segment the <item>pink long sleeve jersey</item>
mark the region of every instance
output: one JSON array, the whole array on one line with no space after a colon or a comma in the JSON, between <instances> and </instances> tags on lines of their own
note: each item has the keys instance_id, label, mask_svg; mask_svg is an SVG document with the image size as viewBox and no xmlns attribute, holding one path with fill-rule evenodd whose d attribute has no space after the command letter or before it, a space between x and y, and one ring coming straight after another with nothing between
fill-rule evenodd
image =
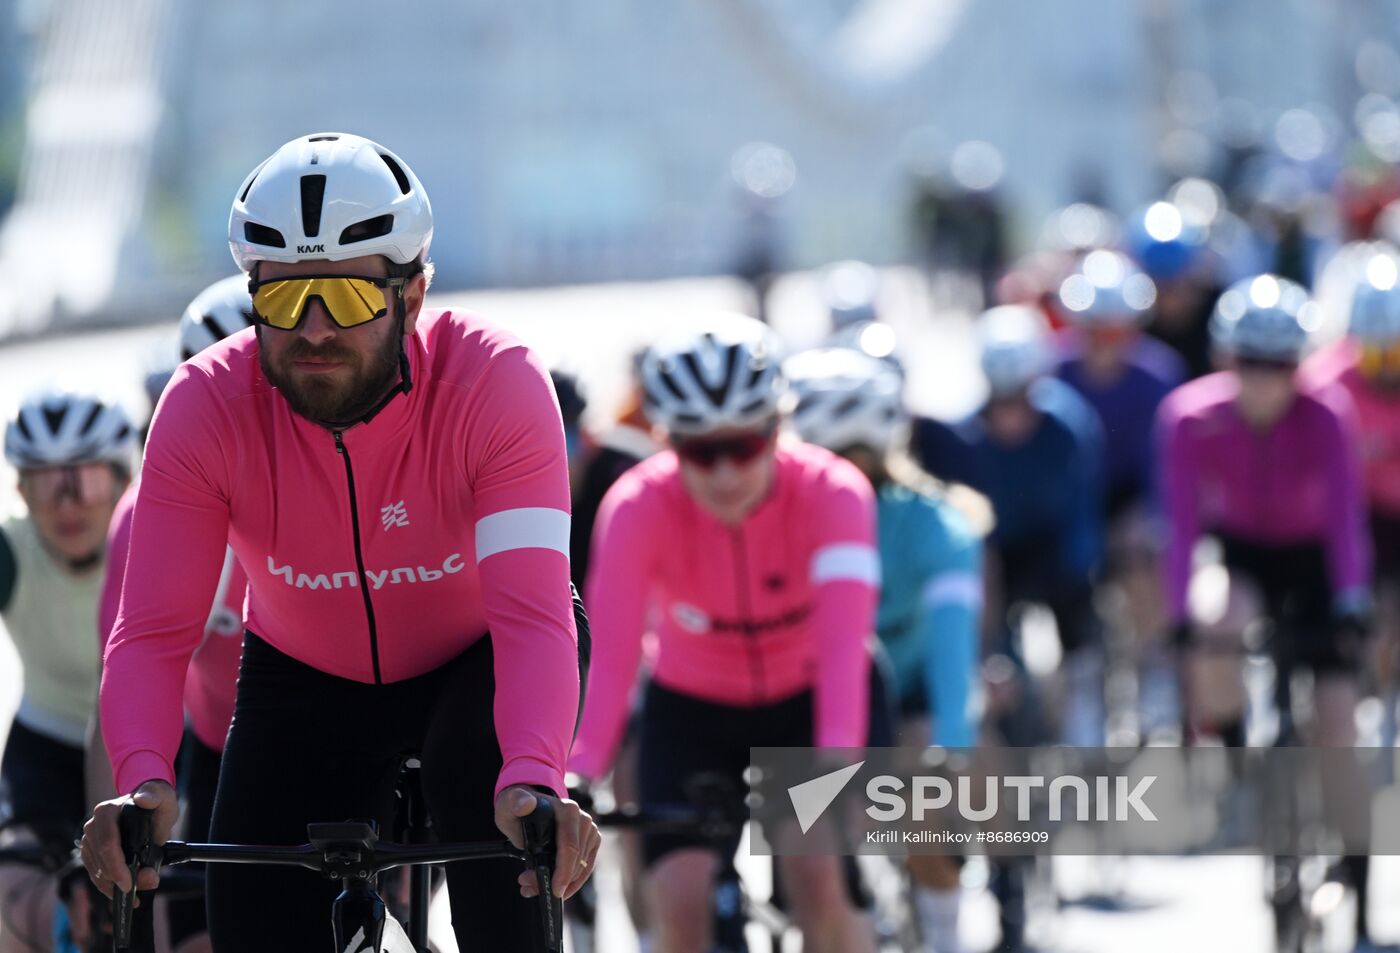
<instances>
[{"instance_id":1,"label":"pink long sleeve jersey","mask_svg":"<svg viewBox=\"0 0 1400 953\"><path fill-rule=\"evenodd\" d=\"M546 369L515 337L477 316L451 311L424 312L405 344L413 381L411 393L397 396L369 422L335 434L297 415L261 372L252 328L210 347L180 367L159 404L148 442L118 618L107 653L101 695L102 724L120 791L130 791L147 779L170 779L181 732L181 693L190 656L200 643L228 544L248 573L247 626L277 649L328 674L368 683L401 681L441 666L490 631L495 651L495 723L504 761L496 790L515 783L541 784L562 793L564 766L578 702L577 641L568 582L569 489L562 422Z\"/></svg>"},{"instance_id":2,"label":"pink long sleeve jersey","mask_svg":"<svg viewBox=\"0 0 1400 953\"><path fill-rule=\"evenodd\" d=\"M248 580L232 551L228 549L221 569L213 603L204 626L204 638L191 659L184 690L184 707L192 732L205 746L215 751L222 750L233 715L243 630L243 612ZM99 632L104 652L115 626L130 544L131 527L139 485L134 482L124 493L113 512L107 550L106 569L99 607Z\"/></svg>"},{"instance_id":3,"label":"pink long sleeve jersey","mask_svg":"<svg viewBox=\"0 0 1400 953\"><path fill-rule=\"evenodd\" d=\"M1321 544L1325 550L1334 598L1339 605L1363 598L1370 579L1370 552L1364 524L1365 502L1354 414L1345 393L1329 387L1299 393L1283 417L1268 432L1253 431L1235 407L1239 380L1231 373L1215 373L1179 387L1162 404L1157 419L1163 502L1169 530L1164 569L1172 619L1185 620L1193 547L1201 533L1220 532L1262 545Z\"/></svg>"},{"instance_id":4,"label":"pink long sleeve jersey","mask_svg":"<svg viewBox=\"0 0 1400 953\"><path fill-rule=\"evenodd\" d=\"M778 701L810 687L814 690L815 742L820 746L857 746L865 744L868 718L868 637L873 633L879 581L873 488L855 466L822 449L806 444L779 444L774 484L767 498L738 526L723 525L695 502L683 485L675 453L660 453L628 471L605 496L595 528L586 593L595 645L583 718L570 766L587 777L598 777L607 770L619 745L646 629L657 636L652 676L663 687L721 704L750 707Z\"/></svg>"}]
</instances>

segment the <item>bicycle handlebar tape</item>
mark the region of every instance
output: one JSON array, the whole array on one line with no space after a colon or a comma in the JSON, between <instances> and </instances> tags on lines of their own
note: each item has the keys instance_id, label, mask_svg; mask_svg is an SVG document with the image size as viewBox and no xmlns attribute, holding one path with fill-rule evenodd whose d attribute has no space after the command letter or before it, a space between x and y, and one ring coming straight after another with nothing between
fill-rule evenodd
<instances>
[{"instance_id":1,"label":"bicycle handlebar tape","mask_svg":"<svg viewBox=\"0 0 1400 953\"><path fill-rule=\"evenodd\" d=\"M555 845L555 818L552 804L545 798L537 797L535 810L521 819L526 864L536 872L540 890L540 920L548 953L562 953L562 901L553 896L552 879Z\"/></svg>"},{"instance_id":2,"label":"bicycle handlebar tape","mask_svg":"<svg viewBox=\"0 0 1400 953\"><path fill-rule=\"evenodd\" d=\"M124 950L130 948L134 902L138 873L151 842L154 812L128 803L121 810L118 820L119 833L132 885L129 893L114 889L112 901L113 935L115 950Z\"/></svg>"}]
</instances>

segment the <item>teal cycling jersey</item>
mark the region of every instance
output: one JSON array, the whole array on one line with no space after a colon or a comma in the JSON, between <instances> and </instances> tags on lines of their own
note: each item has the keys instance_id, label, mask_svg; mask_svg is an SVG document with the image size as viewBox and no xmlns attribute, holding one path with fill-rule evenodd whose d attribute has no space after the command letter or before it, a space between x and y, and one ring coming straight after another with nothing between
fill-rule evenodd
<instances>
[{"instance_id":1,"label":"teal cycling jersey","mask_svg":"<svg viewBox=\"0 0 1400 953\"><path fill-rule=\"evenodd\" d=\"M925 692L934 721L933 743L947 747L968 747L976 743L979 623L982 603L982 542L968 519L949 502L893 482L885 484L878 493L878 537L883 579L876 628L893 666L900 699L909 700Z\"/></svg>"}]
</instances>

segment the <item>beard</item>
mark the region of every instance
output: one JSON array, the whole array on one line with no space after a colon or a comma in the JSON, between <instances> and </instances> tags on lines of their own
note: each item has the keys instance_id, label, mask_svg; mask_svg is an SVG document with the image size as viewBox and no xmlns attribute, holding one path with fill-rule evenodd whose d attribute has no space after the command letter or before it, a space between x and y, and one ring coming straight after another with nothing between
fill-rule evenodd
<instances>
[{"instance_id":1,"label":"beard","mask_svg":"<svg viewBox=\"0 0 1400 953\"><path fill-rule=\"evenodd\" d=\"M397 327L387 335L379 348L364 358L356 351L333 344L316 348L299 337L292 341L279 356L275 367L261 339L263 329L259 326L259 362L265 376L282 394L294 412L318 424L354 423L373 410L398 380L400 331ZM334 375L299 374L294 368L295 362L310 359L340 362L350 376Z\"/></svg>"}]
</instances>

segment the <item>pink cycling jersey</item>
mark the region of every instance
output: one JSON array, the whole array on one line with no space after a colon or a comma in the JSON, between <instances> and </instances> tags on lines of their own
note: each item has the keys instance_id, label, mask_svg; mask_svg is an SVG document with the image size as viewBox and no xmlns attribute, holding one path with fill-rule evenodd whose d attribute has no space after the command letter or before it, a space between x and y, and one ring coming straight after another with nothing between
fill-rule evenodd
<instances>
[{"instance_id":1,"label":"pink cycling jersey","mask_svg":"<svg viewBox=\"0 0 1400 953\"><path fill-rule=\"evenodd\" d=\"M228 543L248 574L247 627L284 654L332 675L365 683L402 681L440 667L490 631L495 657L494 723L504 760L496 790L515 783L542 784L562 794L564 766L579 700L577 642L568 577L569 489L562 422L546 369L516 338L479 317L459 312L424 312L405 342L413 389L392 399L373 419L335 434L295 414L260 371L255 333L245 329L208 348L178 368L156 411L144 462L118 619L106 656L101 698L102 724L120 791L129 791L147 779L170 779L181 732L181 694L190 657L201 641Z\"/></svg>"},{"instance_id":2,"label":"pink cycling jersey","mask_svg":"<svg viewBox=\"0 0 1400 953\"><path fill-rule=\"evenodd\" d=\"M666 688L720 704L748 707L779 701L811 687L814 691L815 740L819 746L857 746L865 744L868 715L868 637L873 633L879 581L873 488L855 466L818 447L793 443L778 447L774 484L767 498L739 526L724 525L697 503L683 485L676 454L664 451L626 472L604 497L595 528L587 595L595 644L585 708L570 766L584 776L597 778L608 769L621 739L646 630L655 634L652 679Z\"/></svg>"},{"instance_id":3,"label":"pink cycling jersey","mask_svg":"<svg viewBox=\"0 0 1400 953\"><path fill-rule=\"evenodd\" d=\"M205 745L216 752L222 750L233 714L237 676L241 655L243 610L248 580L233 553L228 550L221 570L213 604L204 627L204 638L191 660L184 688L184 707L192 732ZM99 630L104 650L116 621L125 571L138 484L134 483L124 492L113 512L108 540L106 568L99 608Z\"/></svg>"},{"instance_id":4,"label":"pink cycling jersey","mask_svg":"<svg viewBox=\"0 0 1400 953\"><path fill-rule=\"evenodd\" d=\"M1256 544L1281 546L1313 542L1324 545L1334 598L1341 602L1364 596L1370 577L1370 556L1364 524L1364 503L1354 417L1345 394L1335 389L1300 392L1281 420L1265 433L1251 429L1234 406L1240 385L1234 373L1216 373L1181 386L1165 399L1157 418L1163 501L1170 528L1165 568L1170 608L1175 621L1185 620L1193 547L1201 533L1220 532Z\"/></svg>"},{"instance_id":5,"label":"pink cycling jersey","mask_svg":"<svg viewBox=\"0 0 1400 953\"><path fill-rule=\"evenodd\" d=\"M1303 366L1305 378L1313 386L1339 385L1347 391L1357 412L1367 493L1373 511L1394 518L1400 518L1400 393L1381 389L1370 383L1358 369L1359 348L1353 340L1347 339L1318 353Z\"/></svg>"}]
</instances>

